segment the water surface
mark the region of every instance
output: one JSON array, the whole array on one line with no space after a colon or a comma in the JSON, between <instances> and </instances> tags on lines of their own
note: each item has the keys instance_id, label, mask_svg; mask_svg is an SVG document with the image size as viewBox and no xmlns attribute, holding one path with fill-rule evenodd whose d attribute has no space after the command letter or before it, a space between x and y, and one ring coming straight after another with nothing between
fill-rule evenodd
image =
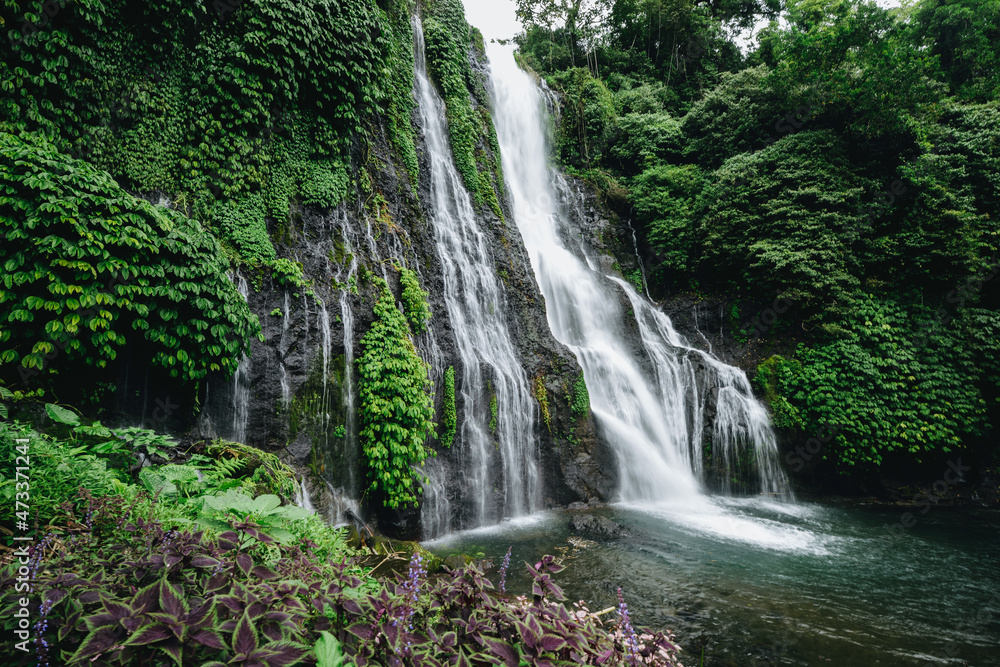
<instances>
[{"instance_id":1,"label":"water surface","mask_svg":"<svg viewBox=\"0 0 1000 667\"><path fill-rule=\"evenodd\" d=\"M644 627L673 629L686 652L685 665L699 665L703 645L706 665L881 665L1000 665L1000 511L934 508L896 538L885 528L898 522L905 510L891 507L824 503L778 504L758 500L713 498L685 505L636 506L614 505L593 511L621 524L630 534L616 539L571 539L568 512L545 513L503 525L445 537L427 544L437 554L480 552L498 562L509 546L513 547L512 564L535 560L544 553L565 553L567 569L557 577L570 599L586 599L593 611L614 605L617 587L622 587L635 622ZM526 571L512 565L509 588L513 593L530 591Z\"/></svg>"}]
</instances>

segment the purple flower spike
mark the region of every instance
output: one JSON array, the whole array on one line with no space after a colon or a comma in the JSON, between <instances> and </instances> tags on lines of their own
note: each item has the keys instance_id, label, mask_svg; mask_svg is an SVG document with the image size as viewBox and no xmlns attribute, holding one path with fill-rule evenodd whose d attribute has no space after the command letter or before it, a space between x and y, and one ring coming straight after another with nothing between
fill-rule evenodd
<instances>
[{"instance_id":1,"label":"purple flower spike","mask_svg":"<svg viewBox=\"0 0 1000 667\"><path fill-rule=\"evenodd\" d=\"M411 559L407 578L403 585L405 604L402 609L402 621L406 630L413 633L413 619L415 608L419 598L419 592L422 580L426 579L427 573L420 553L415 552ZM411 641L407 639L404 651L404 655L409 655L411 650ZM397 625L397 620L393 618L392 625Z\"/></svg>"},{"instance_id":2,"label":"purple flower spike","mask_svg":"<svg viewBox=\"0 0 1000 667\"><path fill-rule=\"evenodd\" d=\"M500 571L500 577L499 588L501 592L505 592L506 579L506 575L509 567L512 549L512 547L509 547L504 558Z\"/></svg>"},{"instance_id":3,"label":"purple flower spike","mask_svg":"<svg viewBox=\"0 0 1000 667\"><path fill-rule=\"evenodd\" d=\"M36 650L39 667L49 667L48 652L50 646L44 635L48 629L49 622L47 615L53 604L52 599L46 599L42 604L40 608L40 616L39 621L35 624Z\"/></svg>"},{"instance_id":4,"label":"purple flower spike","mask_svg":"<svg viewBox=\"0 0 1000 667\"><path fill-rule=\"evenodd\" d=\"M622 625L625 641L626 656L630 658L630 662L634 665L638 652L638 645L635 632L631 622L627 605L624 600L622 589L619 587L617 591L619 601L618 610L622 621Z\"/></svg>"}]
</instances>

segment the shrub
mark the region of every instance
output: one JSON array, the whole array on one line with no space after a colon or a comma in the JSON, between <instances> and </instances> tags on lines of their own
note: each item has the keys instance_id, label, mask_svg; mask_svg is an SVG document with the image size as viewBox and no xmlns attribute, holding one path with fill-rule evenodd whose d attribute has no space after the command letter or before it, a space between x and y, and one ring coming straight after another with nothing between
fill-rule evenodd
<instances>
[{"instance_id":1,"label":"shrub","mask_svg":"<svg viewBox=\"0 0 1000 667\"><path fill-rule=\"evenodd\" d=\"M0 301L0 364L18 364L22 379L55 368L49 361L60 354L98 368L109 364L130 336L142 335L153 346L153 363L169 369L172 375L187 379L203 378L210 370L233 371L241 354L249 353L249 337L260 333L259 323L226 275L226 267L217 242L194 221L126 194L109 176L89 164L58 153L50 143L37 138L0 134L0 238L6 259Z\"/></svg>"},{"instance_id":2,"label":"shrub","mask_svg":"<svg viewBox=\"0 0 1000 667\"><path fill-rule=\"evenodd\" d=\"M360 438L368 471L369 489L384 495L386 506L393 508L417 502L418 487L414 484L412 467L421 465L429 454L422 445L433 426L433 404L428 369L414 347L406 321L384 279L376 278L375 282L380 291L374 310L375 320L361 342L363 352L358 360L360 405Z\"/></svg>"},{"instance_id":3,"label":"shrub","mask_svg":"<svg viewBox=\"0 0 1000 667\"><path fill-rule=\"evenodd\" d=\"M427 301L428 292L421 288L417 274L412 270L405 267L399 267L402 290L401 297L404 307L404 311L413 333L418 334L425 331L432 314Z\"/></svg>"},{"instance_id":4,"label":"shrub","mask_svg":"<svg viewBox=\"0 0 1000 667\"><path fill-rule=\"evenodd\" d=\"M456 406L455 383L455 371L453 366L449 366L444 373L443 413L442 418L443 431L439 437L439 442L443 447L448 448L452 446L456 432L457 422Z\"/></svg>"}]
</instances>

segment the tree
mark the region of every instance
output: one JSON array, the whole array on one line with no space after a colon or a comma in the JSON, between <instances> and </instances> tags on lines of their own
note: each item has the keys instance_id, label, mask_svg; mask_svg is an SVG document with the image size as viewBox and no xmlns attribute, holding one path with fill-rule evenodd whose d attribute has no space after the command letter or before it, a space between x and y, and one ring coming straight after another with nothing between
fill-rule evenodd
<instances>
[{"instance_id":1,"label":"tree","mask_svg":"<svg viewBox=\"0 0 1000 667\"><path fill-rule=\"evenodd\" d=\"M966 100L984 102L997 99L1000 94L1000 0L926 0L919 4L914 16L914 36L919 46L927 47L932 55L937 56L942 74L955 95Z\"/></svg>"}]
</instances>

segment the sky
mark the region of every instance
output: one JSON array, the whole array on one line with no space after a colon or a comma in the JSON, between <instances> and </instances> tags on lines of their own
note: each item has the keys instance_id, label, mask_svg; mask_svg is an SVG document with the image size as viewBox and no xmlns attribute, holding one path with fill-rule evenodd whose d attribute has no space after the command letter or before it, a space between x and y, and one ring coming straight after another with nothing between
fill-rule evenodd
<instances>
[{"instance_id":1,"label":"sky","mask_svg":"<svg viewBox=\"0 0 1000 667\"><path fill-rule=\"evenodd\" d=\"M482 32L487 42L493 39L502 39L512 37L520 31L521 27L515 17L515 0L463 0L465 8L467 21Z\"/></svg>"},{"instance_id":2,"label":"sky","mask_svg":"<svg viewBox=\"0 0 1000 667\"><path fill-rule=\"evenodd\" d=\"M487 42L493 39L509 38L520 32L521 27L515 17L515 0L463 0L468 22L479 29L483 34ZM901 0L876 0L878 5L885 8L899 7Z\"/></svg>"}]
</instances>

